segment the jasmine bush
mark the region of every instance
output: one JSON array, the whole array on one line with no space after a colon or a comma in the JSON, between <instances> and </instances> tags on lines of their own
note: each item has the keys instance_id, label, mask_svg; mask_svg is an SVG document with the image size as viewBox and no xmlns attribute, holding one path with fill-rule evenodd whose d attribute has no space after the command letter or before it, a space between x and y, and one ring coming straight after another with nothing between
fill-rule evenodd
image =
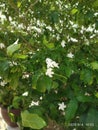
<instances>
[{"instance_id":1,"label":"jasmine bush","mask_svg":"<svg viewBox=\"0 0 98 130\"><path fill-rule=\"evenodd\" d=\"M21 0L8 0L6 3L2 0L0 2L1 11L0 12L1 16L0 27L0 103L4 106L14 108L19 108L22 110L19 122L24 129L44 129L44 127L53 127L50 129L56 128L72 130L70 129L97 130L98 128L98 0L90 0L86 1L82 0L64 0L55 0L57 1L49 0L27 0L29 1ZM50 122L54 122L55 128L54 127Z\"/></svg>"}]
</instances>

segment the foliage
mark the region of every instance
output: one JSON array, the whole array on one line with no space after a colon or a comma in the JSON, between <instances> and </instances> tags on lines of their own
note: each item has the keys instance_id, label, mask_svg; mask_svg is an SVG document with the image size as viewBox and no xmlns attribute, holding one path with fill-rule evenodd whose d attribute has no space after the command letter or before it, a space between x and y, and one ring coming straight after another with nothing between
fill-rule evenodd
<instances>
[{"instance_id":1,"label":"foliage","mask_svg":"<svg viewBox=\"0 0 98 130\"><path fill-rule=\"evenodd\" d=\"M49 0L27 0L29 1L21 0L7 0L7 3L2 0L0 2L1 13L0 11L1 18L0 23L0 103L4 106L18 108L22 109L22 113L19 121L22 127L30 129L42 129L47 124L48 125L50 119L54 121L65 129L74 129L72 128L87 130L97 130L98 128L97 123L98 125L98 0L87 0L89 1L81 0L55 0L57 1ZM31 123L26 121L32 118ZM39 121L39 125L37 125L37 120Z\"/></svg>"}]
</instances>

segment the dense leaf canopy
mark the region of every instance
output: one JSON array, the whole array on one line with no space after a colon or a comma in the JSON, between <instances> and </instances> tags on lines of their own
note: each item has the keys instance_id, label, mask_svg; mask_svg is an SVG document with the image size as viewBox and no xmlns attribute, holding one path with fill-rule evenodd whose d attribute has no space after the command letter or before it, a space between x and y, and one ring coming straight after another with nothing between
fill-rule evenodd
<instances>
[{"instance_id":1,"label":"dense leaf canopy","mask_svg":"<svg viewBox=\"0 0 98 130\"><path fill-rule=\"evenodd\" d=\"M5 106L9 106L25 110L21 118L24 127L40 129L46 125L45 121L49 123L50 120L55 121L58 126L65 128L69 130L74 128L86 130L98 130L98 0L31 0L11 0L3 1L5 0L0 0L0 9L1 7L0 16L0 103ZM35 118L37 117L34 124L27 123L27 117L29 120L29 115ZM41 124L38 127L36 126L37 122L37 118ZM25 92L28 92L28 98L26 97ZM35 102L38 102L37 107Z\"/></svg>"}]
</instances>

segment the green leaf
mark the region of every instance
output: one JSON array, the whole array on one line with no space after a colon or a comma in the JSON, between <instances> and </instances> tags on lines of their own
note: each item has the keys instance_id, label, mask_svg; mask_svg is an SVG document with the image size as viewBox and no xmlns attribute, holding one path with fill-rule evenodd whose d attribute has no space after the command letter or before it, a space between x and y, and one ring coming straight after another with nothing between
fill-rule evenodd
<instances>
[{"instance_id":1,"label":"green leaf","mask_svg":"<svg viewBox=\"0 0 98 130\"><path fill-rule=\"evenodd\" d=\"M74 8L73 10L72 8L71 14L73 14L73 15L78 12L78 9Z\"/></svg>"},{"instance_id":2,"label":"green leaf","mask_svg":"<svg viewBox=\"0 0 98 130\"><path fill-rule=\"evenodd\" d=\"M54 24L59 22L59 15L58 11L54 10L52 10L50 14L50 21Z\"/></svg>"},{"instance_id":3,"label":"green leaf","mask_svg":"<svg viewBox=\"0 0 98 130\"><path fill-rule=\"evenodd\" d=\"M17 3L17 7L20 8L21 6L21 2L19 0Z\"/></svg>"},{"instance_id":4,"label":"green leaf","mask_svg":"<svg viewBox=\"0 0 98 130\"><path fill-rule=\"evenodd\" d=\"M46 127L46 122L40 117L36 114L33 114L29 112L26 110L27 111L23 111L21 114L22 121L22 125L25 127L29 127L33 129L42 129L45 125Z\"/></svg>"},{"instance_id":5,"label":"green leaf","mask_svg":"<svg viewBox=\"0 0 98 130\"><path fill-rule=\"evenodd\" d=\"M70 66L66 66L65 71L67 77L71 77L70 76L72 73L72 68Z\"/></svg>"},{"instance_id":6,"label":"green leaf","mask_svg":"<svg viewBox=\"0 0 98 130\"><path fill-rule=\"evenodd\" d=\"M98 110L94 108L90 108L87 115L86 124L87 128L89 128L89 130L98 130Z\"/></svg>"},{"instance_id":7,"label":"green leaf","mask_svg":"<svg viewBox=\"0 0 98 130\"><path fill-rule=\"evenodd\" d=\"M98 61L95 61L91 63L91 65L93 69L94 70L98 70Z\"/></svg>"},{"instance_id":8,"label":"green leaf","mask_svg":"<svg viewBox=\"0 0 98 130\"><path fill-rule=\"evenodd\" d=\"M96 92L95 95L98 99L98 92Z\"/></svg>"},{"instance_id":9,"label":"green leaf","mask_svg":"<svg viewBox=\"0 0 98 130\"><path fill-rule=\"evenodd\" d=\"M43 43L47 48L52 49L55 47L54 44L55 43L51 43L47 41L46 36L44 36L43 39Z\"/></svg>"},{"instance_id":10,"label":"green leaf","mask_svg":"<svg viewBox=\"0 0 98 130\"><path fill-rule=\"evenodd\" d=\"M0 75L1 75L5 74L5 73L9 68L9 61L5 60L0 60ZM7 72L6 74L7 75Z\"/></svg>"},{"instance_id":11,"label":"green leaf","mask_svg":"<svg viewBox=\"0 0 98 130\"><path fill-rule=\"evenodd\" d=\"M66 114L65 113L66 119L66 123L68 123L72 120L71 119L75 118L74 117L78 107L78 103L76 99L74 99L70 100L70 101L65 112Z\"/></svg>"},{"instance_id":12,"label":"green leaf","mask_svg":"<svg viewBox=\"0 0 98 130\"><path fill-rule=\"evenodd\" d=\"M47 89L49 91L50 90L52 86L52 82L50 78L46 76L42 76L38 79L37 83L37 87L36 87L38 91L43 92L45 92Z\"/></svg>"},{"instance_id":13,"label":"green leaf","mask_svg":"<svg viewBox=\"0 0 98 130\"><path fill-rule=\"evenodd\" d=\"M12 57L19 59L25 59L29 56L26 55L20 54L14 54L14 56Z\"/></svg>"},{"instance_id":14,"label":"green leaf","mask_svg":"<svg viewBox=\"0 0 98 130\"><path fill-rule=\"evenodd\" d=\"M92 102L92 100L93 100L91 96L85 96L84 94L80 94L80 92L77 97L77 100L80 102Z\"/></svg>"},{"instance_id":15,"label":"green leaf","mask_svg":"<svg viewBox=\"0 0 98 130\"><path fill-rule=\"evenodd\" d=\"M16 51L20 49L21 45L22 44L13 44L7 47L7 52L8 56L12 56L12 54Z\"/></svg>"},{"instance_id":16,"label":"green leaf","mask_svg":"<svg viewBox=\"0 0 98 130\"><path fill-rule=\"evenodd\" d=\"M15 96L12 102L12 106L17 109L18 108L20 107L21 101L21 97Z\"/></svg>"},{"instance_id":17,"label":"green leaf","mask_svg":"<svg viewBox=\"0 0 98 130\"><path fill-rule=\"evenodd\" d=\"M54 89L58 88L59 84L58 83L54 81L52 85L53 90Z\"/></svg>"},{"instance_id":18,"label":"green leaf","mask_svg":"<svg viewBox=\"0 0 98 130\"><path fill-rule=\"evenodd\" d=\"M81 73L80 74L80 79L84 81L84 83L88 83L90 86L93 82L93 74L91 70L87 69L83 69Z\"/></svg>"},{"instance_id":19,"label":"green leaf","mask_svg":"<svg viewBox=\"0 0 98 130\"><path fill-rule=\"evenodd\" d=\"M96 0L93 5L94 7L98 7L98 0Z\"/></svg>"}]
</instances>

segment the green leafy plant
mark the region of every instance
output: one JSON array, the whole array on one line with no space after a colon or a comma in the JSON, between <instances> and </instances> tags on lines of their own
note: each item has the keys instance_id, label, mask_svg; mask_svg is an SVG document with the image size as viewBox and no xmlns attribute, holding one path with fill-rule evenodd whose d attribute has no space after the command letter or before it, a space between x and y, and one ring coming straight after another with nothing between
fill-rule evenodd
<instances>
[{"instance_id":1,"label":"green leafy plant","mask_svg":"<svg viewBox=\"0 0 98 130\"><path fill-rule=\"evenodd\" d=\"M87 0L89 1L79 0L80 1L74 0L70 1L70 0L63 1L59 0L55 1L37 0L33 1L31 0L25 1L15 0L17 1L9 0L8 2L0 1L1 9L1 13L0 30L2 30L0 33L0 104L5 107L16 108L21 109L21 114L18 123L22 126L24 130L27 129L33 130L34 129L53 129L58 128L62 130L68 129L68 130L76 128L78 130L82 129L85 130L98 130L98 63L98 18L98 0Z\"/></svg>"}]
</instances>

